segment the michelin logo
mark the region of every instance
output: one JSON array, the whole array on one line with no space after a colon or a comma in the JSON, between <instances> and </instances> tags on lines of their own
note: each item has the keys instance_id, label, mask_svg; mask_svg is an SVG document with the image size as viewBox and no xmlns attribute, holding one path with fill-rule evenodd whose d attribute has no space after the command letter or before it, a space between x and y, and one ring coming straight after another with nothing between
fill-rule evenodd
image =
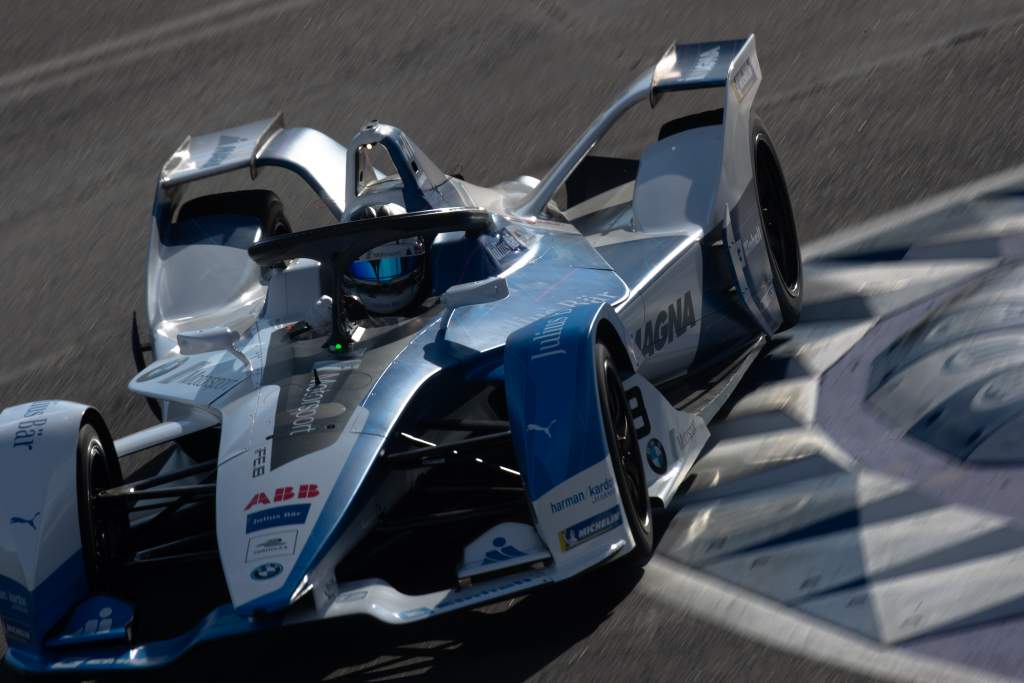
<instances>
[{"instance_id":1,"label":"michelin logo","mask_svg":"<svg viewBox=\"0 0 1024 683\"><path fill-rule=\"evenodd\" d=\"M616 528L622 525L622 516L620 507L616 505L607 510L584 520L558 533L561 550L565 552L601 534Z\"/></svg>"}]
</instances>

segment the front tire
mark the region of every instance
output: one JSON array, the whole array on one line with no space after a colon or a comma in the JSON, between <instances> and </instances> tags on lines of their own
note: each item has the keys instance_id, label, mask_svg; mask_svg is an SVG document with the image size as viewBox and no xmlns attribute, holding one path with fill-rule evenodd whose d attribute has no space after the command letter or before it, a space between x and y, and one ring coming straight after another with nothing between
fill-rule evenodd
<instances>
[{"instance_id":1,"label":"front tire","mask_svg":"<svg viewBox=\"0 0 1024 683\"><path fill-rule=\"evenodd\" d=\"M773 282L782 315L782 322L779 331L790 328L798 322L802 305L803 283L802 260L796 226L787 185L773 144L760 119L753 118L753 155L755 184L759 208L773 275Z\"/></svg>"},{"instance_id":2,"label":"front tire","mask_svg":"<svg viewBox=\"0 0 1024 683\"><path fill-rule=\"evenodd\" d=\"M595 349L595 359L598 393L605 433L616 481L622 504L622 512L629 526L635 542L635 549L624 559L635 566L644 566L653 554L654 535L652 506L647 491L646 478L641 454L623 385L611 352L603 343L599 342Z\"/></svg>"},{"instance_id":3,"label":"front tire","mask_svg":"<svg viewBox=\"0 0 1024 683\"><path fill-rule=\"evenodd\" d=\"M121 501L100 500L97 492L123 484L123 477L110 435L101 417L91 410L86 415L80 428L77 449L77 475L79 520L86 573L91 587L98 590L116 583L116 574L124 559L129 530L126 505Z\"/></svg>"}]
</instances>

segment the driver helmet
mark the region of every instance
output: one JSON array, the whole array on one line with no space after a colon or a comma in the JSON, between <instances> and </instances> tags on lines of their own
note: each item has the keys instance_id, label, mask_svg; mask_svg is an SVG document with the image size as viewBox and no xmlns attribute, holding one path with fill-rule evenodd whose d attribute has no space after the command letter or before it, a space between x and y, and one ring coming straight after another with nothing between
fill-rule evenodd
<instances>
[{"instance_id":1,"label":"driver helmet","mask_svg":"<svg viewBox=\"0 0 1024 683\"><path fill-rule=\"evenodd\" d=\"M357 297L367 311L380 315L391 315L411 306L420 294L426 269L426 246L422 237L410 237L379 245L363 254L349 265L343 279L346 293ZM400 207L391 210L387 207L365 207L374 210L364 217L388 215L402 212Z\"/></svg>"}]
</instances>

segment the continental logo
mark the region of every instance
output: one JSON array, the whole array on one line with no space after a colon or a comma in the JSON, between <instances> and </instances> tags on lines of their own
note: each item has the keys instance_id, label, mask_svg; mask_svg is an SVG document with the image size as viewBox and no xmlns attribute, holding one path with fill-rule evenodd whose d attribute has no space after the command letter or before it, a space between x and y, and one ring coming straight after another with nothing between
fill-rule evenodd
<instances>
[{"instance_id":1,"label":"continental logo","mask_svg":"<svg viewBox=\"0 0 1024 683\"><path fill-rule=\"evenodd\" d=\"M683 297L677 298L675 302L657 313L653 320L648 319L642 329L638 329L635 334L635 343L645 357L652 356L677 338L682 337L685 332L696 325L696 321L691 291L687 291Z\"/></svg>"}]
</instances>

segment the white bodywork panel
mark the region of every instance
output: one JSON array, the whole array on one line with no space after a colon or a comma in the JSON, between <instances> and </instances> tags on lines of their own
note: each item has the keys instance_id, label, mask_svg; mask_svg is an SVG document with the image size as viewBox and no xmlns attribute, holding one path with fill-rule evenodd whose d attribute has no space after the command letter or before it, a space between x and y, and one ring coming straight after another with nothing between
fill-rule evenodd
<instances>
[{"instance_id":1,"label":"white bodywork panel","mask_svg":"<svg viewBox=\"0 0 1024 683\"><path fill-rule=\"evenodd\" d=\"M10 472L18 472L17 476L0 477L0 575L16 582L29 591L33 590L81 549L77 502L77 475L76 454L79 431L86 406L62 401L38 401L34 403L13 406L0 413L0 457Z\"/></svg>"},{"instance_id":2,"label":"white bodywork panel","mask_svg":"<svg viewBox=\"0 0 1024 683\"><path fill-rule=\"evenodd\" d=\"M462 561L457 572L459 580L490 573L507 571L511 568L518 567L550 559L551 555L532 525L513 522L506 522L492 528L465 547Z\"/></svg>"},{"instance_id":3,"label":"white bodywork panel","mask_svg":"<svg viewBox=\"0 0 1024 683\"><path fill-rule=\"evenodd\" d=\"M631 550L635 544L624 514L618 503L620 496L610 460L606 458L564 481L533 502L538 532L547 547L552 549L554 563L575 574L615 553ZM589 540L599 536L596 541Z\"/></svg>"},{"instance_id":4,"label":"white bodywork panel","mask_svg":"<svg viewBox=\"0 0 1024 683\"><path fill-rule=\"evenodd\" d=\"M643 460L649 495L665 505L669 503L693 466L709 437L709 431L703 419L697 415L675 409L653 385L641 375L636 374L624 381Z\"/></svg>"},{"instance_id":5,"label":"white bodywork panel","mask_svg":"<svg viewBox=\"0 0 1024 683\"><path fill-rule=\"evenodd\" d=\"M724 131L719 126L705 126L676 134L648 146L641 155L633 197L633 204L637 227L641 232L690 231L701 231L703 226L715 225L715 198L723 157Z\"/></svg>"}]
</instances>

